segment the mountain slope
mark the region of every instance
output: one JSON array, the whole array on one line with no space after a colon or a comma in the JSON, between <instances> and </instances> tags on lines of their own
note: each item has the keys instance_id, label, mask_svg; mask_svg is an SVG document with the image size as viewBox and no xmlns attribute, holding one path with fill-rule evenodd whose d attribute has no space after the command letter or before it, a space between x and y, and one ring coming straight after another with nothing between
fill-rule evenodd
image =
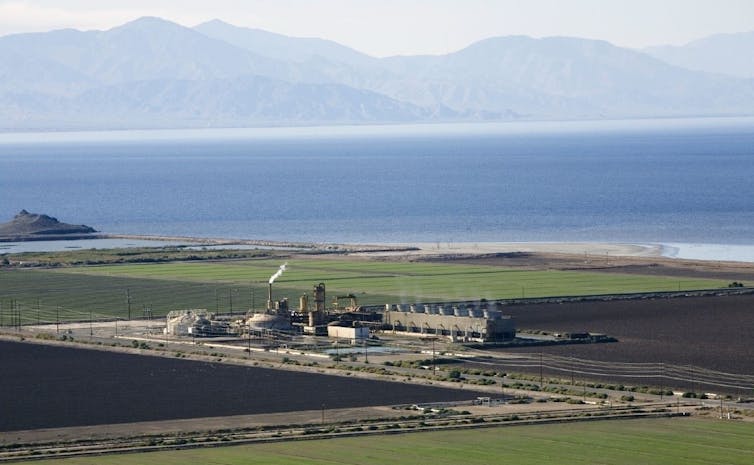
<instances>
[{"instance_id":1,"label":"mountain slope","mask_svg":"<svg viewBox=\"0 0 754 465\"><path fill-rule=\"evenodd\" d=\"M187 79L225 78L241 75L256 74L285 79L292 78L297 74L294 65L253 54L174 23L157 18L144 17L107 31L87 31L63 30L46 33L19 34L0 38L0 51L11 50L18 54L57 63L105 84L113 84L137 80L170 78Z\"/></svg>"},{"instance_id":2,"label":"mountain slope","mask_svg":"<svg viewBox=\"0 0 754 465\"><path fill-rule=\"evenodd\" d=\"M378 61L377 59L332 41L315 38L302 38L286 36L257 29L238 27L216 19L198 25L193 29L209 37L220 40L250 51L258 55L287 61L304 62L316 57L320 57L329 61L359 66L373 64Z\"/></svg>"},{"instance_id":3,"label":"mountain slope","mask_svg":"<svg viewBox=\"0 0 754 465\"><path fill-rule=\"evenodd\" d=\"M395 77L386 71L380 60L334 42L322 39L290 37L256 29L238 27L218 20L213 20L197 26L193 29L213 39L221 40L257 55L296 64L298 73L295 81L319 83L338 83L360 88L373 88L378 83Z\"/></svg>"},{"instance_id":4,"label":"mountain slope","mask_svg":"<svg viewBox=\"0 0 754 465\"><path fill-rule=\"evenodd\" d=\"M111 108L117 108L122 114L137 117L168 118L181 118L187 108L193 109L191 115L185 121L197 120L206 122L219 121L229 122L236 121L276 123L293 122L327 122L414 121L431 116L428 111L419 107L394 100L382 95L337 84L290 83L260 76L246 76L226 79L202 80L163 80L141 81L94 89L79 96L72 107L94 112L100 110L102 101L109 101Z\"/></svg>"},{"instance_id":5,"label":"mountain slope","mask_svg":"<svg viewBox=\"0 0 754 465\"><path fill-rule=\"evenodd\" d=\"M58 129L76 130L94 127L104 129L193 127L229 127L265 125L349 123L410 122L427 120L434 118L431 110L395 100L380 94L337 84L292 83L259 76L245 76L225 79L184 80L170 79L138 81L93 88L72 98L40 97L33 105L42 111L31 112L16 104L15 112L0 99L0 113L5 112L0 129L10 130L48 128L54 123Z\"/></svg>"},{"instance_id":6,"label":"mountain slope","mask_svg":"<svg viewBox=\"0 0 754 465\"><path fill-rule=\"evenodd\" d=\"M0 37L0 130L236 126L427 121L604 118L754 114L754 79L740 79L676 67L640 52L617 47L603 41L558 37L537 39L521 36L489 38L447 55L373 58L329 41L288 37L213 21L191 29L157 18L143 18L106 31L65 30Z\"/></svg>"},{"instance_id":7,"label":"mountain slope","mask_svg":"<svg viewBox=\"0 0 754 465\"><path fill-rule=\"evenodd\" d=\"M617 47L602 41L559 37L540 39L518 36L493 38L477 42L460 51L445 56L396 57L385 60L390 70L405 77L402 83L378 90L399 99L423 103L433 98L454 109L499 111L504 104L520 113L548 116L627 116L741 112L754 112L754 88L750 82L693 72L668 65L641 53Z\"/></svg>"},{"instance_id":8,"label":"mountain slope","mask_svg":"<svg viewBox=\"0 0 754 465\"><path fill-rule=\"evenodd\" d=\"M84 32L68 30L0 37L0 129L164 127L273 124L325 122L414 121L433 117L433 111L368 91L339 84L305 64L275 60L209 37L197 31L157 18L142 18L110 30Z\"/></svg>"},{"instance_id":9,"label":"mountain slope","mask_svg":"<svg viewBox=\"0 0 754 465\"><path fill-rule=\"evenodd\" d=\"M693 70L722 74L742 78L754 78L754 31L742 33L715 35L691 42L683 46L663 46L644 48L643 52L673 65Z\"/></svg>"}]
</instances>

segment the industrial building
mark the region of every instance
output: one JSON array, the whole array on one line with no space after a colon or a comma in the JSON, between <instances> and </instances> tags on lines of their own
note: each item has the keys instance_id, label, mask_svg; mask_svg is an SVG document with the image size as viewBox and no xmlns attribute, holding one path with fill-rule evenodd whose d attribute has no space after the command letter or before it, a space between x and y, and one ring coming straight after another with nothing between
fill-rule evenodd
<instances>
[{"instance_id":1,"label":"industrial building","mask_svg":"<svg viewBox=\"0 0 754 465\"><path fill-rule=\"evenodd\" d=\"M488 308L487 304L475 305L460 305L454 306L441 304L429 305L392 305L388 304L385 308L383 323L393 332L408 335L426 336L430 335L446 337L454 341L463 342L500 342L515 339L516 330L512 318L503 315L499 304L492 305L497 308Z\"/></svg>"},{"instance_id":2,"label":"industrial building","mask_svg":"<svg viewBox=\"0 0 754 465\"><path fill-rule=\"evenodd\" d=\"M176 336L213 337L230 336L238 334L233 328L232 321L228 318L219 318L205 309L193 309L191 310L184 310L172 311L167 314L165 333L169 335Z\"/></svg>"},{"instance_id":3,"label":"industrial building","mask_svg":"<svg viewBox=\"0 0 754 465\"><path fill-rule=\"evenodd\" d=\"M370 331L380 331L409 336L436 336L459 342L499 342L515 339L516 331L512 318L503 315L501 302L490 303L486 301L405 305L401 304L370 307L359 306L356 297L351 294L336 297L328 310L326 303L326 288L324 282L313 286L313 306L309 301L309 296L305 294L300 297L298 311L291 310L287 298L275 301L272 297L273 280L271 277L268 288L267 309L263 312L248 312L245 317L217 316L204 310L185 310L169 312L167 319L166 333L177 336L222 336L250 334L303 334L327 336L337 339L345 339L353 342L369 338Z\"/></svg>"},{"instance_id":4,"label":"industrial building","mask_svg":"<svg viewBox=\"0 0 754 465\"><path fill-rule=\"evenodd\" d=\"M364 326L344 326L338 323L332 323L327 326L327 334L329 338L340 340L345 340L352 344L368 339L370 335L370 331L368 327Z\"/></svg>"}]
</instances>

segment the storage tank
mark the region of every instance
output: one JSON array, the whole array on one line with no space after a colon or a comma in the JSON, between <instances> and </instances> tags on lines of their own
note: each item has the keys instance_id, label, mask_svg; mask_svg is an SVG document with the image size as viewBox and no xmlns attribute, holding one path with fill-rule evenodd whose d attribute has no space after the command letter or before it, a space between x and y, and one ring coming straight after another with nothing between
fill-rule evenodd
<instances>
[{"instance_id":1,"label":"storage tank","mask_svg":"<svg viewBox=\"0 0 754 465\"><path fill-rule=\"evenodd\" d=\"M484 313L484 318L489 319L498 319L502 318L502 312L498 310L494 310L490 309L491 310L485 310Z\"/></svg>"}]
</instances>

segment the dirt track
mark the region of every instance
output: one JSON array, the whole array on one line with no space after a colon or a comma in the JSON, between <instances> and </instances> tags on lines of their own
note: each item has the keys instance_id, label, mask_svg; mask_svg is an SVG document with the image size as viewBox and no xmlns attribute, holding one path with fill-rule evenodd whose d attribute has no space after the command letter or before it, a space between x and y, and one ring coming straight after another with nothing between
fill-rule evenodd
<instances>
[{"instance_id":1,"label":"dirt track","mask_svg":"<svg viewBox=\"0 0 754 465\"><path fill-rule=\"evenodd\" d=\"M514 252L482 255L447 255L435 257L424 257L420 260L506 267L510 268L533 269L577 270L661 276L719 279L734 281L744 281L754 286L754 264L741 262L721 262L690 260L660 257L591 256L555 253Z\"/></svg>"}]
</instances>

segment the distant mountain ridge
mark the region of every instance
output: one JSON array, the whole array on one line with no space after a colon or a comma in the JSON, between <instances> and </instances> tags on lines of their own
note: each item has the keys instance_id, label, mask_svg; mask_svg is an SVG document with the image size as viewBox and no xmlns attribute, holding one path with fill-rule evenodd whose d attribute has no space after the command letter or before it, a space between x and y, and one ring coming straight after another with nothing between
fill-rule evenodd
<instances>
[{"instance_id":1,"label":"distant mountain ridge","mask_svg":"<svg viewBox=\"0 0 754 465\"><path fill-rule=\"evenodd\" d=\"M106 31L65 30L0 37L0 130L195 127L539 119L560 119L754 114L754 81L688 70L636 51L620 48L603 41L558 37L535 39L523 36L489 38L447 55L375 58L331 41L313 38L296 38L232 25L216 20L188 28L159 18L145 17Z\"/></svg>"},{"instance_id":2,"label":"distant mountain ridge","mask_svg":"<svg viewBox=\"0 0 754 465\"><path fill-rule=\"evenodd\" d=\"M754 31L731 34L718 34L694 41L682 46L665 46L649 47L641 50L646 53L670 64L688 69L720 74L742 78L754 78Z\"/></svg>"}]
</instances>

